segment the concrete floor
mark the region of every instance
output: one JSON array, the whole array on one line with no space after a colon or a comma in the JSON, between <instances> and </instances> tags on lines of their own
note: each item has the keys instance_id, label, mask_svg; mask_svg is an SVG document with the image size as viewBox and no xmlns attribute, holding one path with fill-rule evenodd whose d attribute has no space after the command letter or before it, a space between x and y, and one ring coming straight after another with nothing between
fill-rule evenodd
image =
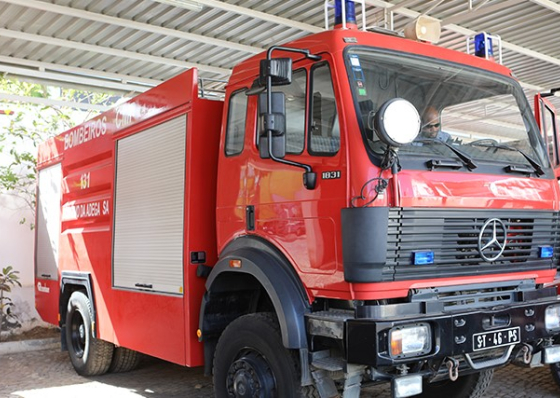
<instances>
[{"instance_id":1,"label":"concrete floor","mask_svg":"<svg viewBox=\"0 0 560 398\"><path fill-rule=\"evenodd\" d=\"M90 378L82 377L76 374L70 363L66 352L61 352L56 347L44 350L0 355L0 398L142 398L183 398L187 397L206 398L214 397L211 379L203 376L202 369L198 368L192 369L179 366L153 358L144 359L137 370L127 373L111 374ZM529 369L510 366L496 371L493 381L484 397L515 398L545 398L560 397L560 389L553 381L548 367ZM389 385L363 388L362 397L390 398Z\"/></svg>"}]
</instances>

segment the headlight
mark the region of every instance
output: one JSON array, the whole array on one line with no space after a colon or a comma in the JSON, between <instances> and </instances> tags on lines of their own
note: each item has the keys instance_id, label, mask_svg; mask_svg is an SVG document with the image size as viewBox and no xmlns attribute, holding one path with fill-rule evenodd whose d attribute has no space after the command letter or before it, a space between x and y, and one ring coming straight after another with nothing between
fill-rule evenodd
<instances>
[{"instance_id":1,"label":"headlight","mask_svg":"<svg viewBox=\"0 0 560 398\"><path fill-rule=\"evenodd\" d=\"M431 351L431 330L429 324L417 324L413 325L409 325L396 327L390 330L389 337L391 357L396 358L417 356L426 354Z\"/></svg>"},{"instance_id":2,"label":"headlight","mask_svg":"<svg viewBox=\"0 0 560 398\"><path fill-rule=\"evenodd\" d=\"M556 330L560 330L560 305L554 305L546 308L545 315L545 326L547 330L551 331Z\"/></svg>"},{"instance_id":3,"label":"headlight","mask_svg":"<svg viewBox=\"0 0 560 398\"><path fill-rule=\"evenodd\" d=\"M381 106L376 114L374 122L377 133L380 139L390 147L398 147L413 142L419 133L421 125L421 119L418 112L412 103L402 98L394 98L387 101Z\"/></svg>"}]
</instances>

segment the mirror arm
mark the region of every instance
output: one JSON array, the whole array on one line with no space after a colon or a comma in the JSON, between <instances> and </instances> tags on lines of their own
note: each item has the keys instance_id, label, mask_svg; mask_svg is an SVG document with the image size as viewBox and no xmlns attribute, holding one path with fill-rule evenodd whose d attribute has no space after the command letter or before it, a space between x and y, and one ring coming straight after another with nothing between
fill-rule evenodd
<instances>
[{"instance_id":1,"label":"mirror arm","mask_svg":"<svg viewBox=\"0 0 560 398\"><path fill-rule=\"evenodd\" d=\"M279 158L274 155L272 149L272 132L268 130L268 149L270 157L272 160L277 162L302 168L306 170L306 172L312 172L312 168L309 165L292 161L284 159Z\"/></svg>"},{"instance_id":2,"label":"mirror arm","mask_svg":"<svg viewBox=\"0 0 560 398\"><path fill-rule=\"evenodd\" d=\"M273 154L272 145L272 132L269 128L267 131L268 141L268 150L270 158L274 161L293 166L302 168L306 171L303 176L304 186L308 189L313 190L316 186L316 173L314 173L310 165L278 158ZM320 60L322 56L310 54L310 51L306 49L300 49L277 46L273 46L268 49L266 60L272 60L272 52L275 50L299 53L303 54L308 58L314 60ZM267 107L267 113L272 114L272 76L268 75L266 83Z\"/></svg>"},{"instance_id":3,"label":"mirror arm","mask_svg":"<svg viewBox=\"0 0 560 398\"><path fill-rule=\"evenodd\" d=\"M273 154L272 145L272 131L269 130L267 133L268 137L268 150L270 158L271 159L276 162L302 168L306 171L304 174L304 184L306 188L311 190L315 189L316 183L316 173L314 173L311 166L306 164L296 162L284 159L278 158Z\"/></svg>"},{"instance_id":4,"label":"mirror arm","mask_svg":"<svg viewBox=\"0 0 560 398\"><path fill-rule=\"evenodd\" d=\"M291 52L304 54L308 58L314 60L320 60L322 56L311 54L308 49L301 49L293 48L278 46L271 46L267 51L266 59L269 61L272 60L272 52L276 50L281 51ZM267 95L267 113L272 113L272 76L268 75L266 85Z\"/></svg>"},{"instance_id":5,"label":"mirror arm","mask_svg":"<svg viewBox=\"0 0 560 398\"><path fill-rule=\"evenodd\" d=\"M280 51L284 51L304 54L308 59L315 60L320 60L322 57L318 55L311 54L309 50L307 49L302 49L286 47L278 46L271 46L267 51L267 55L266 59L271 61L272 57L272 52L276 50Z\"/></svg>"}]
</instances>

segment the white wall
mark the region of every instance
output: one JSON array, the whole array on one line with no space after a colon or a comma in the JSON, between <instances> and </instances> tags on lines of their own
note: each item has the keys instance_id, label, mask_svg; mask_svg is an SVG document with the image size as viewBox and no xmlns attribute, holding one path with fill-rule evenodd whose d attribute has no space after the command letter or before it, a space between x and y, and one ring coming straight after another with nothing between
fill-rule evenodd
<instances>
[{"instance_id":1,"label":"white wall","mask_svg":"<svg viewBox=\"0 0 560 398\"><path fill-rule=\"evenodd\" d=\"M22 200L12 196L0 194L0 269L10 265L18 271L22 288L15 286L10 294L14 304L13 312L17 315L22 327L13 332L24 331L38 325L44 325L35 309L34 298L34 239L35 231L29 227L34 221L34 215ZM19 224L23 217L27 219L26 224Z\"/></svg>"}]
</instances>

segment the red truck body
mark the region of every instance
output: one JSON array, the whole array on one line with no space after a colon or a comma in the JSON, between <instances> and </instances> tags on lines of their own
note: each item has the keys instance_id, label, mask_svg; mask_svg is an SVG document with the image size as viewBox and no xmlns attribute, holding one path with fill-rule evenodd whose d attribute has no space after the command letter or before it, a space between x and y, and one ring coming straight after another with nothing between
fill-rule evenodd
<instances>
[{"instance_id":1,"label":"red truck body","mask_svg":"<svg viewBox=\"0 0 560 398\"><path fill-rule=\"evenodd\" d=\"M178 281L176 295L159 295L112 288L113 211L115 200L115 142L135 133L177 118L185 120L186 152L185 185L184 230L183 239L185 264L189 264L191 250L206 251L209 262L216 259L215 205L216 175L222 102L198 99L196 70L191 70L146 93L65 133L46 142L39 156L40 169L61 162L63 177L61 188L61 222L59 270L87 273L91 276L98 320L98 338L184 365L197 366L202 365L202 347L196 336L201 297L204 291L204 280L196 277L196 266L185 267L184 281ZM60 275L54 275L48 280L37 274L37 283L50 291L36 290L37 307L43 319L57 325L59 310ZM155 335L164 344L153 344ZM204 134L191 134L190 131L204 131ZM145 209L148 213L157 209ZM178 287L183 287L185 294Z\"/></svg>"},{"instance_id":2,"label":"red truck body","mask_svg":"<svg viewBox=\"0 0 560 398\"><path fill-rule=\"evenodd\" d=\"M236 318L266 309L277 314L284 347L300 351L301 362L319 345L324 353L324 339L342 341L345 361L370 366L396 366L387 374L395 374L402 357L382 354L370 361L364 357L381 346L380 340L370 339L366 319L382 337L414 315L416 301L439 294L438 288L448 296L465 288L465 303L476 302L475 295L507 290L512 302L461 307L471 323L483 319L510 319L502 325L508 331L520 331L515 314L528 313L527 302L539 301L537 332L529 331L504 346L522 349L541 339L551 343L552 332L544 330L544 307L557 301L543 286L554 282L557 266L559 189L548 164L543 164L545 174L496 172L488 159L488 171L463 170L460 166L441 169L402 165L402 169L384 169L373 160L376 155L365 146L365 128L356 114L356 95L349 61L349 48L372 48L381 54L412 55L423 61L464 68L513 83L509 69L493 62L429 44L381 34L351 30L331 30L285 45L322 57L318 61L297 53L277 51L292 59L294 76L307 77L304 85L311 88L312 77L329 68L340 136L313 139L311 110L319 100L310 94L303 97L305 138L297 151L288 152L286 159L310 165L319 178L313 190L303 185L301 169L259 155L259 95L246 96L245 131L237 141L229 138L236 118L237 95L252 87L265 55L256 56L235 66L223 102L200 98L196 70L188 71L44 143L39 150L39 197L38 204L36 302L38 311L45 321L68 328L69 299L80 291L94 304L92 338L188 366L210 366L219 334ZM454 268L452 272L437 264L423 269L405 264L417 249L433 249L445 264L468 262L478 254L448 254L445 247L457 244L445 235L434 241L440 227L435 221L444 212L451 223L444 228L473 228L457 238L474 246L484 238L485 221L505 216L511 251L528 227L554 250L554 257L545 259L516 259L517 252L509 251L507 263L481 262ZM387 223L381 234L389 236L386 263L404 253L391 267L385 265L373 276L361 276L362 261L353 253L375 241L348 249L361 234L347 234L348 225L364 220L381 221ZM387 182L371 206L353 207L366 181L378 178ZM302 375L302 386L321 385L320 360L310 357L312 378ZM430 317L425 310L426 323L443 330L443 311ZM324 138L338 146L335 151L313 149ZM488 337L474 324L468 342L476 350L474 337ZM432 377L444 360L460 352L445 348ZM441 335L430 346L433 354L448 342ZM409 218L421 234L404 232ZM348 311L368 315L349 321ZM527 226L532 219L542 219L542 227ZM531 284L530 293L510 293L523 291L526 282ZM367 345L366 354L359 353L359 344ZM510 350L503 364L514 359ZM323 396L332 390L317 387ZM516 247L530 247L530 243L518 243ZM350 380L348 366L342 371Z\"/></svg>"}]
</instances>

